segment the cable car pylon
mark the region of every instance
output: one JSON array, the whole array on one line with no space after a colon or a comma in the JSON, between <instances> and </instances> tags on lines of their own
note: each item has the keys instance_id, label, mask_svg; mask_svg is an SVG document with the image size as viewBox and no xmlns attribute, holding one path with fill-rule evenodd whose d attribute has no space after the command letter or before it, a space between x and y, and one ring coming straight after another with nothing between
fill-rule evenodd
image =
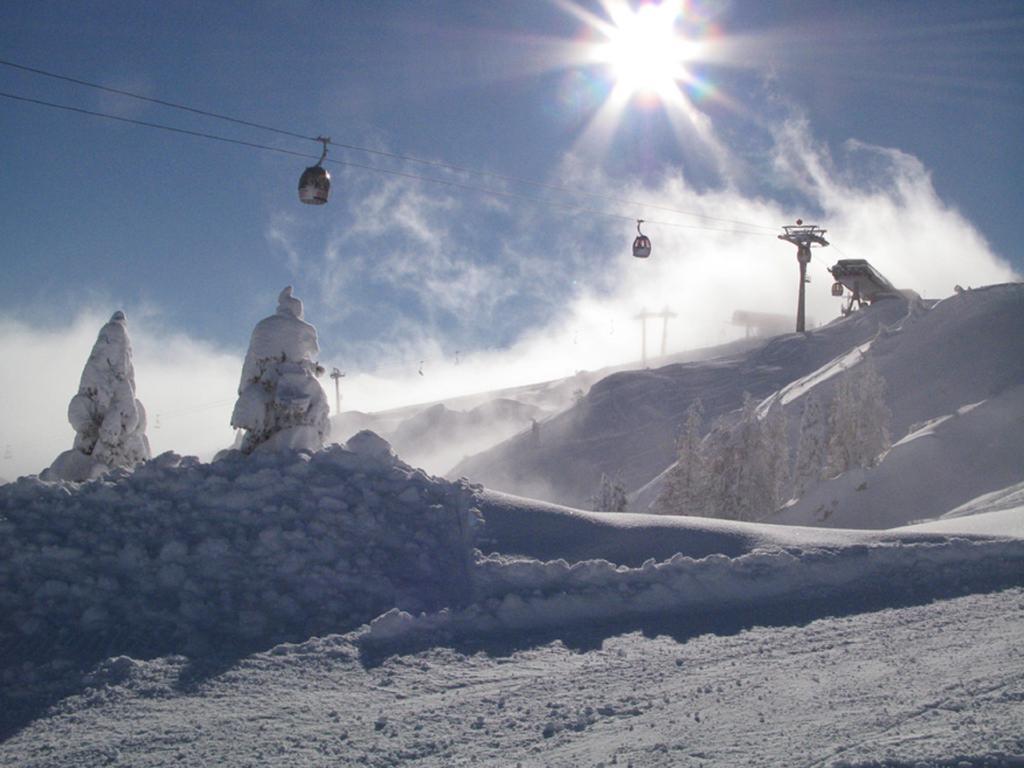
<instances>
[{"instance_id":1,"label":"cable car pylon","mask_svg":"<svg viewBox=\"0 0 1024 768\"><path fill-rule=\"evenodd\" d=\"M797 315L796 322L796 332L801 333L805 332L805 284L807 279L806 268L811 259L811 245L817 245L824 248L830 243L823 237L827 230L813 225L804 225L801 219L797 219L795 225L783 226L783 234L777 235L778 239L789 242L797 246L797 256L800 274Z\"/></svg>"}]
</instances>

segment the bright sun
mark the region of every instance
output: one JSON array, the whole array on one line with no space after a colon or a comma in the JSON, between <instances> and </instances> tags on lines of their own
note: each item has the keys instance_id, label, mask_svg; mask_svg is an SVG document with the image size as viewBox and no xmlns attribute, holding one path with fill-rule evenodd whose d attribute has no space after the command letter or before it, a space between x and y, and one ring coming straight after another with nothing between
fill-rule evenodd
<instances>
[{"instance_id":1,"label":"bright sun","mask_svg":"<svg viewBox=\"0 0 1024 768\"><path fill-rule=\"evenodd\" d=\"M598 54L611 68L617 86L628 94L659 98L664 101L677 89L679 81L689 78L683 64L693 57L695 44L677 35L676 26L681 14L679 4L642 5L635 13L626 7L613 19L614 25L608 32L608 41L602 45Z\"/></svg>"}]
</instances>

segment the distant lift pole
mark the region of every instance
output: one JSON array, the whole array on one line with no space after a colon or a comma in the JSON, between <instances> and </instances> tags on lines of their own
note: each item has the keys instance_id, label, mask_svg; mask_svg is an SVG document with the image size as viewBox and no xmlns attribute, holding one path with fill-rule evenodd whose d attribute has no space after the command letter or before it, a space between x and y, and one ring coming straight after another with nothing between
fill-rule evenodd
<instances>
[{"instance_id":1,"label":"distant lift pole","mask_svg":"<svg viewBox=\"0 0 1024 768\"><path fill-rule=\"evenodd\" d=\"M801 333L805 332L805 284L807 280L806 268L811 259L811 248L813 244L823 247L830 245L824 237L826 230L813 225L804 225L802 220L798 219L795 225L783 226L784 233L778 235L778 239L789 242L797 246L797 255L800 273L798 303L796 326L796 332Z\"/></svg>"},{"instance_id":2,"label":"distant lift pole","mask_svg":"<svg viewBox=\"0 0 1024 768\"><path fill-rule=\"evenodd\" d=\"M346 374L342 372L336 367L334 367L330 376L334 380L336 392L336 406L335 415L340 414L340 379L346 376Z\"/></svg>"},{"instance_id":3,"label":"distant lift pole","mask_svg":"<svg viewBox=\"0 0 1024 768\"><path fill-rule=\"evenodd\" d=\"M641 321L641 361L643 369L647 367L647 360L646 356L647 344L646 323L647 319L654 319L659 318L663 320L662 327L661 352L662 357L666 354L667 334L668 319L679 317L666 307L660 312L648 312L645 307L635 318Z\"/></svg>"}]
</instances>

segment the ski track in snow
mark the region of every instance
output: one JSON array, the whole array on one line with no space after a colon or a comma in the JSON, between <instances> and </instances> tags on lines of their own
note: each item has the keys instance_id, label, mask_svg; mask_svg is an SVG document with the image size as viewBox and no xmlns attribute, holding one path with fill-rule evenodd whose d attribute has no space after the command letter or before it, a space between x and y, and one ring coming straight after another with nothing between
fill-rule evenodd
<instances>
[{"instance_id":1,"label":"ski track in snow","mask_svg":"<svg viewBox=\"0 0 1024 768\"><path fill-rule=\"evenodd\" d=\"M588 648L569 648L559 641L511 651L460 651L442 647L371 663L361 660L353 636L332 636L256 654L197 684L189 684L181 656L141 663L121 658L102 664L93 687L55 707L51 714L0 746L0 764L15 766L169 765L278 766L456 766L467 765L536 766L978 766L1021 765L1024 752L1024 651L1020 646L1024 619L1024 591L973 595L922 606L818 620L804 626L751 629L727 636L646 637L638 633L615 636Z\"/></svg>"}]
</instances>

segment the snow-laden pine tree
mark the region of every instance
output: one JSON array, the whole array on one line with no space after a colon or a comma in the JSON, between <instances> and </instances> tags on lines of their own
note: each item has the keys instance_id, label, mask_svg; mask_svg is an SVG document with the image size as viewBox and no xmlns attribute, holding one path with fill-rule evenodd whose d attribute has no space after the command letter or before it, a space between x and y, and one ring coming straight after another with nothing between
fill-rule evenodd
<instances>
[{"instance_id":1,"label":"snow-laden pine tree","mask_svg":"<svg viewBox=\"0 0 1024 768\"><path fill-rule=\"evenodd\" d=\"M891 420L891 414L885 401L885 382L870 356L866 356L859 366L845 374L836 388L829 419L828 472L829 476L836 476L852 468L873 466L881 455L890 445L889 424Z\"/></svg>"},{"instance_id":2,"label":"snow-laden pine tree","mask_svg":"<svg viewBox=\"0 0 1024 768\"><path fill-rule=\"evenodd\" d=\"M703 406L699 398L691 402L686 412L686 417L677 444L677 459L666 475L662 489L654 505L655 511L660 514L691 515L698 516L704 514L705 504L703 484L705 480L704 456L702 448Z\"/></svg>"},{"instance_id":3,"label":"snow-laden pine tree","mask_svg":"<svg viewBox=\"0 0 1024 768\"><path fill-rule=\"evenodd\" d=\"M41 479L80 482L96 477L115 467L131 467L150 458L150 448L146 434L146 412L140 401L136 399L132 351L124 313L118 310L101 329L83 370L78 391L68 405L68 419L76 433L73 448L60 454L50 467L41 473Z\"/></svg>"},{"instance_id":4,"label":"snow-laden pine tree","mask_svg":"<svg viewBox=\"0 0 1024 768\"><path fill-rule=\"evenodd\" d=\"M231 426L245 430L240 447L243 452L249 453L258 448L274 449L287 448L315 451L322 448L330 432L328 400L316 377L324 370L313 360L319 352L316 328L303 320L303 302L292 295L292 289L289 285L280 293L276 313L260 321L254 328L243 366L238 397L231 419Z\"/></svg>"},{"instance_id":5,"label":"snow-laden pine tree","mask_svg":"<svg viewBox=\"0 0 1024 768\"><path fill-rule=\"evenodd\" d=\"M756 401L746 392L738 419L732 424L725 416L717 419L704 443L705 463L705 484L706 516L749 521L760 519L779 506L789 472L788 449L784 448L786 426L783 413L770 413L763 419L759 417Z\"/></svg>"},{"instance_id":6,"label":"snow-laden pine tree","mask_svg":"<svg viewBox=\"0 0 1024 768\"><path fill-rule=\"evenodd\" d=\"M763 449L765 453L765 469L768 474L767 485L771 492L771 512L788 499L792 478L788 432L788 420L781 403L775 402L763 419L762 428Z\"/></svg>"},{"instance_id":7,"label":"snow-laden pine tree","mask_svg":"<svg viewBox=\"0 0 1024 768\"><path fill-rule=\"evenodd\" d=\"M597 492L591 501L593 511L610 512L625 512L629 506L624 486L619 480L611 480L606 474L602 472Z\"/></svg>"},{"instance_id":8,"label":"snow-laden pine tree","mask_svg":"<svg viewBox=\"0 0 1024 768\"><path fill-rule=\"evenodd\" d=\"M793 497L800 498L820 481L826 468L828 453L828 438L826 417L820 398L812 391L805 396L801 418L793 477Z\"/></svg>"}]
</instances>

